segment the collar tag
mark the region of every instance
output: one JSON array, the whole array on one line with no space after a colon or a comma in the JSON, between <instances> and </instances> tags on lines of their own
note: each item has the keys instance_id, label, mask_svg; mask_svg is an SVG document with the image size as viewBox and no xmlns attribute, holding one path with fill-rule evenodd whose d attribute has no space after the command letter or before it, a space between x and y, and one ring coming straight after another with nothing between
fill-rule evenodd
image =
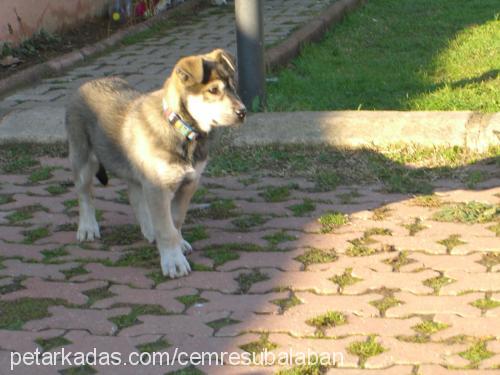
<instances>
[{"instance_id":1,"label":"collar tag","mask_svg":"<svg viewBox=\"0 0 500 375\"><path fill-rule=\"evenodd\" d=\"M163 98L162 102L163 106L163 112L169 124L173 126L176 130L182 134L190 141L196 140L198 133L186 122L176 113L170 110L164 98Z\"/></svg>"}]
</instances>

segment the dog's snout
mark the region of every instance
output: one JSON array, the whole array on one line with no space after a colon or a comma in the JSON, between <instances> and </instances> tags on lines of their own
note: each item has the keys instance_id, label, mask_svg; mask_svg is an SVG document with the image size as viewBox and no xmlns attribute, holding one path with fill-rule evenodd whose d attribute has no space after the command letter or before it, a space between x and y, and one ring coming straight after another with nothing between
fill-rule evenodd
<instances>
[{"instance_id":1,"label":"dog's snout","mask_svg":"<svg viewBox=\"0 0 500 375\"><path fill-rule=\"evenodd\" d=\"M235 110L235 112L239 119L241 120L245 119L247 112L245 107L243 106Z\"/></svg>"}]
</instances>

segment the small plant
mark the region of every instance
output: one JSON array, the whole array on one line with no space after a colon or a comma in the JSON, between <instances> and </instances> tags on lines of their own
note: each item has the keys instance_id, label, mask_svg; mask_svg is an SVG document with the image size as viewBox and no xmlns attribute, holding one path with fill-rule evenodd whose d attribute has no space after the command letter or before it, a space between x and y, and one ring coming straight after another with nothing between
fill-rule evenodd
<instances>
[{"instance_id":1,"label":"small plant","mask_svg":"<svg viewBox=\"0 0 500 375\"><path fill-rule=\"evenodd\" d=\"M393 293L390 293L386 295L382 298L383 299L372 301L369 303L378 309L381 317L385 317L386 311L391 308L399 305L404 302L396 299L392 294Z\"/></svg>"},{"instance_id":2,"label":"small plant","mask_svg":"<svg viewBox=\"0 0 500 375\"><path fill-rule=\"evenodd\" d=\"M257 226L264 224L267 220L265 217L259 214L251 214L249 215L244 215L237 218L233 219L231 223L237 228L243 231L245 231Z\"/></svg>"},{"instance_id":3,"label":"small plant","mask_svg":"<svg viewBox=\"0 0 500 375\"><path fill-rule=\"evenodd\" d=\"M341 226L346 224L349 220L347 215L343 214L344 213L334 211L326 214L322 215L318 220L321 225L321 233L331 233L337 228Z\"/></svg>"},{"instance_id":4,"label":"small plant","mask_svg":"<svg viewBox=\"0 0 500 375\"><path fill-rule=\"evenodd\" d=\"M352 274L352 268L348 268L344 270L344 272L340 275L336 275L330 278L329 280L338 285L339 289L339 292L342 293L342 292L346 286L349 286L361 281L362 281L362 279L354 276Z\"/></svg>"},{"instance_id":5,"label":"small plant","mask_svg":"<svg viewBox=\"0 0 500 375\"><path fill-rule=\"evenodd\" d=\"M66 193L68 190L68 186L60 184L56 185L52 185L48 186L45 190L52 195L60 195Z\"/></svg>"},{"instance_id":6,"label":"small plant","mask_svg":"<svg viewBox=\"0 0 500 375\"><path fill-rule=\"evenodd\" d=\"M294 259L300 262L306 267L312 264L330 263L335 261L339 258L336 253L333 249L328 251L315 248L311 248L307 250L302 254Z\"/></svg>"},{"instance_id":7,"label":"small plant","mask_svg":"<svg viewBox=\"0 0 500 375\"><path fill-rule=\"evenodd\" d=\"M49 338L50 339L39 338L35 339L35 342L41 347L44 352L48 351L54 348L61 347L73 343L70 341L62 336L55 336L57 337Z\"/></svg>"},{"instance_id":8,"label":"small plant","mask_svg":"<svg viewBox=\"0 0 500 375\"><path fill-rule=\"evenodd\" d=\"M23 244L32 244L38 240L49 236L50 234L50 230L46 227L40 227L31 230L27 230L22 232L24 236Z\"/></svg>"},{"instance_id":9,"label":"small plant","mask_svg":"<svg viewBox=\"0 0 500 375\"><path fill-rule=\"evenodd\" d=\"M197 295L187 295L176 297L177 300L185 305L185 309L187 309L192 306L196 304L200 304L208 302L209 301L205 299L196 294Z\"/></svg>"},{"instance_id":10,"label":"small plant","mask_svg":"<svg viewBox=\"0 0 500 375\"><path fill-rule=\"evenodd\" d=\"M295 306L302 304L303 302L292 292L290 296L287 298L272 300L271 302L279 306L281 310L281 312L284 312L289 309Z\"/></svg>"},{"instance_id":11,"label":"small plant","mask_svg":"<svg viewBox=\"0 0 500 375\"><path fill-rule=\"evenodd\" d=\"M229 318L224 318L213 321L206 323L206 325L213 329L214 329L214 333L218 331L222 328L226 326L235 324L240 323L240 321L233 319Z\"/></svg>"},{"instance_id":12,"label":"small plant","mask_svg":"<svg viewBox=\"0 0 500 375\"><path fill-rule=\"evenodd\" d=\"M413 200L412 198L411 204L422 207L435 208L440 207L443 203L440 198L436 195L432 194L433 195L424 195L416 196Z\"/></svg>"},{"instance_id":13,"label":"small plant","mask_svg":"<svg viewBox=\"0 0 500 375\"><path fill-rule=\"evenodd\" d=\"M469 366L473 368L477 368L480 362L493 356L495 354L486 349L486 341L482 341L480 340L475 343L465 351L458 354L461 356L461 357L471 362Z\"/></svg>"},{"instance_id":14,"label":"small plant","mask_svg":"<svg viewBox=\"0 0 500 375\"><path fill-rule=\"evenodd\" d=\"M146 352L150 353L157 352L158 352L171 346L169 342L166 340L162 338L159 339L153 342L137 345L136 347L141 353Z\"/></svg>"},{"instance_id":15,"label":"small plant","mask_svg":"<svg viewBox=\"0 0 500 375\"><path fill-rule=\"evenodd\" d=\"M473 201L466 203L460 203L450 204L442 208L441 210L434 214L433 219L437 221L467 223L467 224L491 222L500 219L500 206L481 203Z\"/></svg>"},{"instance_id":16,"label":"small plant","mask_svg":"<svg viewBox=\"0 0 500 375\"><path fill-rule=\"evenodd\" d=\"M258 341L251 342L240 346L241 349L249 353L257 354L266 351L271 351L277 348L279 346L278 345L269 341L269 335L268 333L263 333Z\"/></svg>"},{"instance_id":17,"label":"small plant","mask_svg":"<svg viewBox=\"0 0 500 375\"><path fill-rule=\"evenodd\" d=\"M185 240L191 243L205 239L209 237L205 229L202 225L198 225L184 231L183 235Z\"/></svg>"},{"instance_id":18,"label":"small plant","mask_svg":"<svg viewBox=\"0 0 500 375\"><path fill-rule=\"evenodd\" d=\"M334 172L328 171L319 171L315 176L314 180L315 180L315 191L325 192L335 190L340 183L341 179L339 175Z\"/></svg>"},{"instance_id":19,"label":"small plant","mask_svg":"<svg viewBox=\"0 0 500 375\"><path fill-rule=\"evenodd\" d=\"M280 230L280 231L264 236L263 238L268 241L271 246L275 246L281 243L296 240L297 238L296 236L288 234L285 230Z\"/></svg>"},{"instance_id":20,"label":"small plant","mask_svg":"<svg viewBox=\"0 0 500 375\"><path fill-rule=\"evenodd\" d=\"M436 322L430 320L426 320L412 327L416 332L422 335L429 336L437 332L445 329L449 327L450 325L448 324Z\"/></svg>"},{"instance_id":21,"label":"small plant","mask_svg":"<svg viewBox=\"0 0 500 375\"><path fill-rule=\"evenodd\" d=\"M324 336L326 329L329 328L345 324L347 323L347 319L345 315L340 312L336 311L329 311L324 314L308 320L307 319L306 324L316 327L317 330L316 335L320 336Z\"/></svg>"},{"instance_id":22,"label":"small plant","mask_svg":"<svg viewBox=\"0 0 500 375\"><path fill-rule=\"evenodd\" d=\"M460 235L458 234L454 234L452 235L451 235L447 238L436 242L446 247L447 254L450 254L454 247L464 244L466 244L466 242L460 240Z\"/></svg>"},{"instance_id":23,"label":"small plant","mask_svg":"<svg viewBox=\"0 0 500 375\"><path fill-rule=\"evenodd\" d=\"M401 267L415 262L415 260L410 258L408 258L408 252L406 251L400 251L396 257L384 260L384 264L385 263L391 266L392 266L392 271L395 272L399 272Z\"/></svg>"},{"instance_id":24,"label":"small plant","mask_svg":"<svg viewBox=\"0 0 500 375\"><path fill-rule=\"evenodd\" d=\"M259 282L264 281L269 279L269 276L267 274L263 273L259 270L253 270L249 273L243 273L239 274L235 280L239 283L239 293L244 294L248 293L252 285Z\"/></svg>"},{"instance_id":25,"label":"small plant","mask_svg":"<svg viewBox=\"0 0 500 375\"><path fill-rule=\"evenodd\" d=\"M367 358L378 355L382 353L386 350L383 346L376 342L374 336L369 336L366 341L359 341L351 343L347 348L347 351L359 357L359 364L361 368L364 368Z\"/></svg>"},{"instance_id":26,"label":"small plant","mask_svg":"<svg viewBox=\"0 0 500 375\"><path fill-rule=\"evenodd\" d=\"M167 315L168 313L164 308L158 305L131 305L132 308L129 314L125 315L117 316L109 318L109 320L115 324L119 330L135 325L139 323L138 316L143 315Z\"/></svg>"},{"instance_id":27,"label":"small plant","mask_svg":"<svg viewBox=\"0 0 500 375\"><path fill-rule=\"evenodd\" d=\"M421 219L419 218L415 218L413 223L409 224L405 224L404 227L409 231L409 235L411 236L415 236L414 235L422 230L426 229L426 227L425 226L421 224Z\"/></svg>"},{"instance_id":28,"label":"small plant","mask_svg":"<svg viewBox=\"0 0 500 375\"><path fill-rule=\"evenodd\" d=\"M304 215L313 211L316 209L316 206L312 200L308 198L307 198L303 200L303 203L297 204L288 207L286 207L292 211L294 216L304 216Z\"/></svg>"},{"instance_id":29,"label":"small plant","mask_svg":"<svg viewBox=\"0 0 500 375\"><path fill-rule=\"evenodd\" d=\"M274 186L270 186L265 189L265 191L260 194L264 199L267 202L279 202L284 201L288 199L290 195L290 192L289 187L285 186L276 187Z\"/></svg>"},{"instance_id":30,"label":"small plant","mask_svg":"<svg viewBox=\"0 0 500 375\"><path fill-rule=\"evenodd\" d=\"M493 309L500 307L500 301L498 300L491 299L491 298L488 294L485 298L481 299L479 299L471 303L471 305L482 310L483 312L488 310Z\"/></svg>"},{"instance_id":31,"label":"small plant","mask_svg":"<svg viewBox=\"0 0 500 375\"><path fill-rule=\"evenodd\" d=\"M380 221L384 220L390 216L391 209L387 207L380 207L372 211L373 212L372 219L378 221Z\"/></svg>"},{"instance_id":32,"label":"small plant","mask_svg":"<svg viewBox=\"0 0 500 375\"><path fill-rule=\"evenodd\" d=\"M214 267L217 267L229 261L235 260L239 259L239 254L235 251L222 247L211 247L204 250L203 255L208 258L212 259L214 263Z\"/></svg>"},{"instance_id":33,"label":"small plant","mask_svg":"<svg viewBox=\"0 0 500 375\"><path fill-rule=\"evenodd\" d=\"M433 289L434 290L434 294L439 294L440 289L444 286L452 283L456 281L450 278L449 278L442 275L436 277L425 280L423 282L424 285L429 287Z\"/></svg>"},{"instance_id":34,"label":"small plant","mask_svg":"<svg viewBox=\"0 0 500 375\"><path fill-rule=\"evenodd\" d=\"M32 183L36 183L42 181L50 179L52 177L52 173L53 167L42 167L38 169L34 171L33 171L29 177L29 181Z\"/></svg>"}]
</instances>

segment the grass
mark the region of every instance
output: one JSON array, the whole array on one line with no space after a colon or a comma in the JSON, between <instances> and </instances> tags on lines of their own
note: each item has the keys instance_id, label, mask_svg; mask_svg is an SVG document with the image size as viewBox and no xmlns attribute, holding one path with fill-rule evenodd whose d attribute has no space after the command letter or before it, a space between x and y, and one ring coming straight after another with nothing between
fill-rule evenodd
<instances>
[{"instance_id":1,"label":"grass","mask_svg":"<svg viewBox=\"0 0 500 375\"><path fill-rule=\"evenodd\" d=\"M14 201L14 198L13 200L12 195L2 194L0 194L0 205L6 204Z\"/></svg>"},{"instance_id":2,"label":"grass","mask_svg":"<svg viewBox=\"0 0 500 375\"><path fill-rule=\"evenodd\" d=\"M486 345L486 341L479 340L466 350L466 351L459 353L460 356L470 362L469 367L473 368L477 368L480 362L493 356L494 354L487 349Z\"/></svg>"},{"instance_id":3,"label":"grass","mask_svg":"<svg viewBox=\"0 0 500 375\"><path fill-rule=\"evenodd\" d=\"M125 224L123 225L118 225L107 227L102 228L101 233L101 240L105 245L109 246L118 245L118 246L131 245L143 239L143 238L139 225Z\"/></svg>"},{"instance_id":4,"label":"grass","mask_svg":"<svg viewBox=\"0 0 500 375\"><path fill-rule=\"evenodd\" d=\"M376 221L380 221L384 220L390 216L391 209L387 207L380 207L373 210L372 219Z\"/></svg>"},{"instance_id":5,"label":"grass","mask_svg":"<svg viewBox=\"0 0 500 375\"><path fill-rule=\"evenodd\" d=\"M460 240L461 235L457 234L453 234L451 235L445 239L436 242L446 247L447 254L451 254L451 251L457 246L462 245L467 243L465 242Z\"/></svg>"},{"instance_id":6,"label":"grass","mask_svg":"<svg viewBox=\"0 0 500 375\"><path fill-rule=\"evenodd\" d=\"M314 211L316 208L315 204L311 199L307 198L303 200L303 203L296 204L288 207L287 208L291 210L294 216L304 216L309 213Z\"/></svg>"},{"instance_id":7,"label":"grass","mask_svg":"<svg viewBox=\"0 0 500 375\"><path fill-rule=\"evenodd\" d=\"M183 235L184 239L190 243L191 243L205 239L209 237L205 229L202 225L197 225L195 226L185 230L183 230Z\"/></svg>"},{"instance_id":8,"label":"grass","mask_svg":"<svg viewBox=\"0 0 500 375\"><path fill-rule=\"evenodd\" d=\"M329 328L342 325L347 324L347 319L345 315L340 312L336 311L329 311L324 314L317 316L306 321L306 325L307 324L311 326L316 327L316 335L321 337L325 335L325 329Z\"/></svg>"},{"instance_id":9,"label":"grass","mask_svg":"<svg viewBox=\"0 0 500 375\"><path fill-rule=\"evenodd\" d=\"M321 233L331 233L337 228L341 226L346 224L349 220L348 216L340 212L334 211L323 215L317 220L321 225Z\"/></svg>"},{"instance_id":10,"label":"grass","mask_svg":"<svg viewBox=\"0 0 500 375\"><path fill-rule=\"evenodd\" d=\"M350 344L347 348L348 352L359 357L359 364L361 368L364 368L367 358L378 355L384 352L386 349L376 341L374 336L369 336L366 341L357 341Z\"/></svg>"},{"instance_id":11,"label":"grass","mask_svg":"<svg viewBox=\"0 0 500 375\"><path fill-rule=\"evenodd\" d=\"M426 320L412 327L417 333L428 336L445 329L449 327L451 325L443 323L437 322L435 322L430 320Z\"/></svg>"},{"instance_id":12,"label":"grass","mask_svg":"<svg viewBox=\"0 0 500 375\"><path fill-rule=\"evenodd\" d=\"M335 250L325 250L314 248L310 248L300 255L295 258L295 259L303 264L306 268L312 264L317 264L328 263L336 261L338 257Z\"/></svg>"},{"instance_id":13,"label":"grass","mask_svg":"<svg viewBox=\"0 0 500 375\"><path fill-rule=\"evenodd\" d=\"M235 260L239 259L239 255L236 251L229 249L225 247L211 247L204 250L203 255L208 258L213 260L214 267L217 267L229 261Z\"/></svg>"},{"instance_id":14,"label":"grass","mask_svg":"<svg viewBox=\"0 0 500 375\"><path fill-rule=\"evenodd\" d=\"M228 199L220 199L218 200L212 201L207 209L199 211L199 216L213 219L218 220L227 219L236 216L235 210L236 206L232 200Z\"/></svg>"},{"instance_id":15,"label":"grass","mask_svg":"<svg viewBox=\"0 0 500 375\"><path fill-rule=\"evenodd\" d=\"M293 60L291 68L278 71L278 83L268 85L268 109L274 111L363 109L372 110L470 110L488 112L498 112L500 100L498 67L500 60L498 17L498 6L496 0L382 0L367 3L326 34L320 43L306 46L299 57Z\"/></svg>"},{"instance_id":16,"label":"grass","mask_svg":"<svg viewBox=\"0 0 500 375\"><path fill-rule=\"evenodd\" d=\"M169 342L166 340L162 338L161 338L157 340L156 341L142 344L136 346L136 347L141 353L145 352L149 353L158 352L171 346Z\"/></svg>"},{"instance_id":17,"label":"grass","mask_svg":"<svg viewBox=\"0 0 500 375\"><path fill-rule=\"evenodd\" d=\"M456 280L441 275L423 281L423 284L433 289L435 295L438 295L441 288L446 285L450 284L456 281Z\"/></svg>"},{"instance_id":18,"label":"grass","mask_svg":"<svg viewBox=\"0 0 500 375\"><path fill-rule=\"evenodd\" d=\"M131 305L132 308L129 314L118 316L112 317L108 319L117 326L118 330L128 327L139 323L138 316L143 315L165 315L169 313L162 307L158 305Z\"/></svg>"},{"instance_id":19,"label":"grass","mask_svg":"<svg viewBox=\"0 0 500 375\"><path fill-rule=\"evenodd\" d=\"M78 206L78 201L79 200L75 199L64 200L63 205L64 205L66 209L70 209L74 208Z\"/></svg>"},{"instance_id":20,"label":"grass","mask_svg":"<svg viewBox=\"0 0 500 375\"><path fill-rule=\"evenodd\" d=\"M314 177L315 186L315 190L321 192L326 192L331 191L336 189L336 187L340 184L341 180L340 176L336 173L331 171L322 171Z\"/></svg>"},{"instance_id":21,"label":"grass","mask_svg":"<svg viewBox=\"0 0 500 375\"><path fill-rule=\"evenodd\" d=\"M500 220L500 205L493 205L472 201L473 202L448 204L439 211L434 214L433 219L437 221L450 222L455 222L471 224L478 223L485 223Z\"/></svg>"},{"instance_id":22,"label":"grass","mask_svg":"<svg viewBox=\"0 0 500 375\"><path fill-rule=\"evenodd\" d=\"M228 318L224 318L216 320L207 323L205 324L213 329L214 329L214 333L226 326L235 324L240 323L240 321L226 317Z\"/></svg>"},{"instance_id":23,"label":"grass","mask_svg":"<svg viewBox=\"0 0 500 375\"><path fill-rule=\"evenodd\" d=\"M488 272L491 272L492 268L497 265L500 264L500 253L496 253L490 252L482 255L482 259L478 262L486 267Z\"/></svg>"},{"instance_id":24,"label":"grass","mask_svg":"<svg viewBox=\"0 0 500 375\"><path fill-rule=\"evenodd\" d=\"M27 206L26 206L19 209L13 212L6 216L6 218L9 222L10 224L14 224L20 222L31 219L33 217L33 213L35 212L42 211L48 211L45 207L38 204Z\"/></svg>"},{"instance_id":25,"label":"grass","mask_svg":"<svg viewBox=\"0 0 500 375\"><path fill-rule=\"evenodd\" d=\"M488 226L487 229L495 233L496 237L500 237L500 222L494 225Z\"/></svg>"},{"instance_id":26,"label":"grass","mask_svg":"<svg viewBox=\"0 0 500 375\"><path fill-rule=\"evenodd\" d=\"M42 349L43 352L48 351L54 348L61 347L72 343L72 342L62 336L55 336L57 337L49 338L50 339L39 338L35 339L35 341Z\"/></svg>"},{"instance_id":27,"label":"grass","mask_svg":"<svg viewBox=\"0 0 500 375\"><path fill-rule=\"evenodd\" d=\"M38 183L38 182L50 179L52 176L52 170L55 168L46 166L38 169L32 172L28 178L31 183Z\"/></svg>"},{"instance_id":28,"label":"grass","mask_svg":"<svg viewBox=\"0 0 500 375\"><path fill-rule=\"evenodd\" d=\"M408 231L410 236L414 236L417 233L427 228L427 227L421 224L421 219L416 217L412 223L403 225Z\"/></svg>"},{"instance_id":29,"label":"grass","mask_svg":"<svg viewBox=\"0 0 500 375\"><path fill-rule=\"evenodd\" d=\"M247 294L253 284L263 281L268 280L269 276L267 274L263 273L259 270L255 269L248 273L243 273L239 274L235 280L238 282L239 288L238 292L241 294Z\"/></svg>"},{"instance_id":30,"label":"grass","mask_svg":"<svg viewBox=\"0 0 500 375\"><path fill-rule=\"evenodd\" d=\"M436 195L432 194L433 195L423 195L417 196L411 200L411 204L417 206L423 207L434 208L440 207L443 203L441 199Z\"/></svg>"},{"instance_id":31,"label":"grass","mask_svg":"<svg viewBox=\"0 0 500 375\"><path fill-rule=\"evenodd\" d=\"M339 199L341 204L350 204L355 202L355 198L361 197L361 194L355 189L347 193L338 194L337 196Z\"/></svg>"},{"instance_id":32,"label":"grass","mask_svg":"<svg viewBox=\"0 0 500 375\"><path fill-rule=\"evenodd\" d=\"M52 306L65 304L64 300L54 299L45 299L24 298L11 301L0 301L0 329L17 330L21 329L25 322L44 318L49 316L48 308Z\"/></svg>"},{"instance_id":33,"label":"grass","mask_svg":"<svg viewBox=\"0 0 500 375\"><path fill-rule=\"evenodd\" d=\"M84 267L83 265L79 265L79 266L66 270L59 271L64 274L66 279L68 280L75 276L81 275L89 273Z\"/></svg>"},{"instance_id":34,"label":"grass","mask_svg":"<svg viewBox=\"0 0 500 375\"><path fill-rule=\"evenodd\" d=\"M269 186L261 193L260 194L266 202L279 202L286 201L290 196L290 190L288 186Z\"/></svg>"},{"instance_id":35,"label":"grass","mask_svg":"<svg viewBox=\"0 0 500 375\"><path fill-rule=\"evenodd\" d=\"M69 254L64 248L63 246L57 248L51 249L42 250L41 253L43 255L43 259L42 262L45 263L50 263L56 261L57 259L58 258Z\"/></svg>"},{"instance_id":36,"label":"grass","mask_svg":"<svg viewBox=\"0 0 500 375\"><path fill-rule=\"evenodd\" d=\"M51 185L47 187L46 188L45 190L52 195L57 196L55 195L60 195L65 193L69 191L68 186L60 184L56 185Z\"/></svg>"},{"instance_id":37,"label":"grass","mask_svg":"<svg viewBox=\"0 0 500 375\"><path fill-rule=\"evenodd\" d=\"M399 272L401 267L415 262L415 260L410 258L408 258L408 252L406 251L400 251L396 257L384 260L384 264L385 263L391 266L392 266L392 271L395 272Z\"/></svg>"},{"instance_id":38,"label":"grass","mask_svg":"<svg viewBox=\"0 0 500 375\"><path fill-rule=\"evenodd\" d=\"M328 367L319 363L319 360L316 364L308 365L299 365L291 368L278 371L275 375L323 375L327 373Z\"/></svg>"},{"instance_id":39,"label":"grass","mask_svg":"<svg viewBox=\"0 0 500 375\"><path fill-rule=\"evenodd\" d=\"M464 174L474 165L493 163L500 165L500 147L491 147L487 151L479 153L458 147L423 147L411 145L393 145L382 148L369 148L353 150L342 149L326 146L292 145L281 145L234 147L222 142L207 167L206 174L212 177L253 173L263 176L300 177L314 179L317 174L324 172L335 172L345 184L356 184L379 181L383 183L386 191L393 192L417 194L429 194L431 189L429 182L439 178L453 178L460 181ZM233 157L229 166L224 156L229 154Z\"/></svg>"},{"instance_id":40,"label":"grass","mask_svg":"<svg viewBox=\"0 0 500 375\"><path fill-rule=\"evenodd\" d=\"M269 220L262 215L258 214L253 213L255 214L244 215L234 219L231 222L235 227L242 231L246 231L250 229L261 225L268 221Z\"/></svg>"},{"instance_id":41,"label":"grass","mask_svg":"<svg viewBox=\"0 0 500 375\"><path fill-rule=\"evenodd\" d=\"M281 312L284 312L295 306L302 304L303 302L292 292L290 296L287 298L272 300L271 302L279 306L281 310Z\"/></svg>"},{"instance_id":42,"label":"grass","mask_svg":"<svg viewBox=\"0 0 500 375\"><path fill-rule=\"evenodd\" d=\"M87 364L83 365L74 367L70 367L66 369L61 370L58 372L62 375L92 375L97 374L97 372L94 368Z\"/></svg>"},{"instance_id":43,"label":"grass","mask_svg":"<svg viewBox=\"0 0 500 375\"><path fill-rule=\"evenodd\" d=\"M493 309L500 307L500 301L491 299L492 298L488 296L482 299L479 299L471 303L471 305L482 310L483 312L488 310Z\"/></svg>"},{"instance_id":44,"label":"grass","mask_svg":"<svg viewBox=\"0 0 500 375\"><path fill-rule=\"evenodd\" d=\"M381 317L385 317L385 314L387 310L391 308L399 305L404 302L398 300L390 294L386 295L382 298L383 299L372 301L369 303L378 309Z\"/></svg>"},{"instance_id":45,"label":"grass","mask_svg":"<svg viewBox=\"0 0 500 375\"><path fill-rule=\"evenodd\" d=\"M27 230L22 232L24 236L23 243L26 244L32 244L38 240L49 236L50 232L48 228L46 227L39 227L31 230Z\"/></svg>"},{"instance_id":46,"label":"grass","mask_svg":"<svg viewBox=\"0 0 500 375\"><path fill-rule=\"evenodd\" d=\"M329 280L333 282L338 285L339 289L339 292L342 293L343 289L347 286L349 286L361 281L363 280L352 275L352 268L346 268L342 274L333 276Z\"/></svg>"},{"instance_id":47,"label":"grass","mask_svg":"<svg viewBox=\"0 0 500 375\"><path fill-rule=\"evenodd\" d=\"M277 348L279 346L278 345L269 341L269 333L264 333L266 334L262 334L258 341L251 342L240 346L241 349L249 353L257 354L262 353L267 350L267 351L271 351Z\"/></svg>"},{"instance_id":48,"label":"grass","mask_svg":"<svg viewBox=\"0 0 500 375\"><path fill-rule=\"evenodd\" d=\"M88 297L88 302L87 300L86 306L91 306L97 301L115 296L115 294L110 291L109 291L108 287L99 287L101 288L97 288L86 291L82 293Z\"/></svg>"},{"instance_id":49,"label":"grass","mask_svg":"<svg viewBox=\"0 0 500 375\"><path fill-rule=\"evenodd\" d=\"M275 246L281 243L296 240L297 238L296 236L288 234L285 230L281 230L274 233L267 235L263 237L271 246Z\"/></svg>"},{"instance_id":50,"label":"grass","mask_svg":"<svg viewBox=\"0 0 500 375\"><path fill-rule=\"evenodd\" d=\"M355 239L349 241L351 245L346 249L346 255L353 257L365 256L369 256L377 253L382 251L368 245L375 243L375 241L369 237L363 237Z\"/></svg>"},{"instance_id":51,"label":"grass","mask_svg":"<svg viewBox=\"0 0 500 375\"><path fill-rule=\"evenodd\" d=\"M205 299L196 294L194 295L187 295L176 297L177 300L183 304L184 304L185 308L186 309L187 309L192 306L199 303L205 303L209 301Z\"/></svg>"}]
</instances>

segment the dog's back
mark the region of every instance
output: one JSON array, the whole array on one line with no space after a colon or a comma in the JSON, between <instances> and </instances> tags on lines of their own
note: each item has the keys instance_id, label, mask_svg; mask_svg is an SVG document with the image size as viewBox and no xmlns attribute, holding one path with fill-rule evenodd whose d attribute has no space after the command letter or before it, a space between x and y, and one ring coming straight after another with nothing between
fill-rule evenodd
<instances>
[{"instance_id":1,"label":"dog's back","mask_svg":"<svg viewBox=\"0 0 500 375\"><path fill-rule=\"evenodd\" d=\"M133 89L127 82L119 78L111 77L87 82L80 87L69 100L66 112L66 129L68 137L70 156L75 174L76 176L85 166L89 167L93 175L97 174L98 179L104 184L108 181L103 165L113 165L117 166L126 164L123 153L117 147L121 129L120 125L126 116L129 105L142 94ZM114 160L107 160L112 156Z\"/></svg>"}]
</instances>

